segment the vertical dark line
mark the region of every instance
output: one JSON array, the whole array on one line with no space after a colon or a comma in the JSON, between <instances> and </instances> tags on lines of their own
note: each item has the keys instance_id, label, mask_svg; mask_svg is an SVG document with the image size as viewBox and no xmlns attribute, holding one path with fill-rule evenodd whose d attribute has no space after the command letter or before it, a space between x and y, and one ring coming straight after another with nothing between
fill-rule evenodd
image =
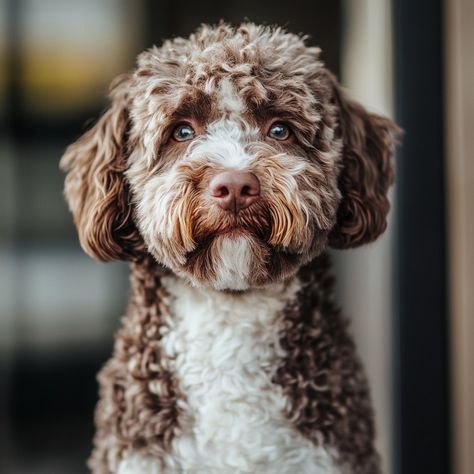
<instances>
[{"instance_id":1,"label":"vertical dark line","mask_svg":"<svg viewBox=\"0 0 474 474\"><path fill-rule=\"evenodd\" d=\"M394 23L396 118L405 131L398 157L397 182L398 233L395 251L396 315L394 323L395 345L395 453L397 474L446 474L450 472L449 421L448 324L447 305L444 183L442 49L442 0L394 0Z\"/></svg>"}]
</instances>

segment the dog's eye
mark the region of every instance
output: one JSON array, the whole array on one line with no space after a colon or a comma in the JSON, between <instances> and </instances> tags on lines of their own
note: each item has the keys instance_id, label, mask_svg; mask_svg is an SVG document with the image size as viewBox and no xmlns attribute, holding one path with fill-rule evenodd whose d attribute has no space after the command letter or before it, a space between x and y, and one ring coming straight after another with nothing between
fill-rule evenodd
<instances>
[{"instance_id":1,"label":"dog's eye","mask_svg":"<svg viewBox=\"0 0 474 474\"><path fill-rule=\"evenodd\" d=\"M268 132L269 137L280 141L285 140L289 138L291 134L291 130L290 129L286 124L280 123L274 123L270 128Z\"/></svg>"},{"instance_id":2,"label":"dog's eye","mask_svg":"<svg viewBox=\"0 0 474 474\"><path fill-rule=\"evenodd\" d=\"M193 128L189 125L185 124L181 124L175 128L172 135L175 140L180 142L185 141L191 140L195 137L195 132Z\"/></svg>"}]
</instances>

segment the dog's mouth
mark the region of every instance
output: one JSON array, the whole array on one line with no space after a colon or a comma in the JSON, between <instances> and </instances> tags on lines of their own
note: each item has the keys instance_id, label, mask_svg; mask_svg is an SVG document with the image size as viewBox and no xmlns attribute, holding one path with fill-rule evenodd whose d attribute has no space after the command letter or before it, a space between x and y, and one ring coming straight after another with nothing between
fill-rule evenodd
<instances>
[{"instance_id":1,"label":"dog's mouth","mask_svg":"<svg viewBox=\"0 0 474 474\"><path fill-rule=\"evenodd\" d=\"M249 233L245 228L241 227L236 227L228 229L227 229L216 232L213 236L213 238L222 237L228 238L231 239L236 239L243 236L248 235Z\"/></svg>"},{"instance_id":2,"label":"dog's mouth","mask_svg":"<svg viewBox=\"0 0 474 474\"><path fill-rule=\"evenodd\" d=\"M200 252L204 249L212 245L214 242L223 238L233 240L243 238L259 241L261 245L268 245L264 239L263 232L240 224L234 224L236 225L223 226L202 235L195 239L196 244L195 249L188 254L188 257L196 252Z\"/></svg>"},{"instance_id":3,"label":"dog's mouth","mask_svg":"<svg viewBox=\"0 0 474 474\"><path fill-rule=\"evenodd\" d=\"M268 243L271 235L271 221L268 210L264 205L254 206L239 213L235 214L228 212L215 214L209 220L204 216L200 215L193 228L193 237L197 248L208 244L215 239L221 237L231 238L229 239L245 236L255 239L263 243Z\"/></svg>"},{"instance_id":4,"label":"dog's mouth","mask_svg":"<svg viewBox=\"0 0 474 474\"><path fill-rule=\"evenodd\" d=\"M218 230L212 234L212 238L222 237L231 238L236 238L241 237L246 235L253 236L257 236L257 234L262 234L261 232L257 232L255 229L251 229L244 225L236 224L237 225L228 226L224 228Z\"/></svg>"}]
</instances>

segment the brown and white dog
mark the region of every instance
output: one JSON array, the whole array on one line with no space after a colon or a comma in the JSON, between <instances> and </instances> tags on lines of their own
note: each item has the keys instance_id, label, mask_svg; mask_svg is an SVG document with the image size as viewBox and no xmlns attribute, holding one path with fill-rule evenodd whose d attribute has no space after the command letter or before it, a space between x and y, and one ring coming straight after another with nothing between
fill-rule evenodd
<instances>
[{"instance_id":1,"label":"brown and white dog","mask_svg":"<svg viewBox=\"0 0 474 474\"><path fill-rule=\"evenodd\" d=\"M99 261L130 260L132 287L129 308L116 338L114 354L99 375L100 399L96 413L97 432L90 467L94 473L142 473L379 474L379 459L373 445L373 417L366 380L344 320L332 300L332 285L325 248L350 248L372 241L384 231L389 204L386 194L393 179L391 157L397 128L390 120L367 112L364 108L346 97L335 79L318 58L320 49L306 46L305 39L276 28L245 24L235 29L223 23L216 27L203 26L188 39L177 38L140 54L135 70L112 83L110 107L92 128L67 149L60 164L67 173L65 192L84 250Z\"/></svg>"}]
</instances>

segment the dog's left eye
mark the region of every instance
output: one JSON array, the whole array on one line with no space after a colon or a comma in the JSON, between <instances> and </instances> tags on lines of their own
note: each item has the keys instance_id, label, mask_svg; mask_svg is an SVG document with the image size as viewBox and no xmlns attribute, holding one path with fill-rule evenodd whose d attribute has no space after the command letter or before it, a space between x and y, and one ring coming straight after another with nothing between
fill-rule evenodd
<instances>
[{"instance_id":1,"label":"dog's left eye","mask_svg":"<svg viewBox=\"0 0 474 474\"><path fill-rule=\"evenodd\" d=\"M195 132L193 128L189 125L185 124L181 124L175 128L172 135L175 140L178 141L186 141L191 140L195 137Z\"/></svg>"},{"instance_id":2,"label":"dog's left eye","mask_svg":"<svg viewBox=\"0 0 474 474\"><path fill-rule=\"evenodd\" d=\"M269 137L280 141L285 140L289 138L291 134L291 130L286 124L282 123L274 123L270 128L268 132Z\"/></svg>"}]
</instances>

